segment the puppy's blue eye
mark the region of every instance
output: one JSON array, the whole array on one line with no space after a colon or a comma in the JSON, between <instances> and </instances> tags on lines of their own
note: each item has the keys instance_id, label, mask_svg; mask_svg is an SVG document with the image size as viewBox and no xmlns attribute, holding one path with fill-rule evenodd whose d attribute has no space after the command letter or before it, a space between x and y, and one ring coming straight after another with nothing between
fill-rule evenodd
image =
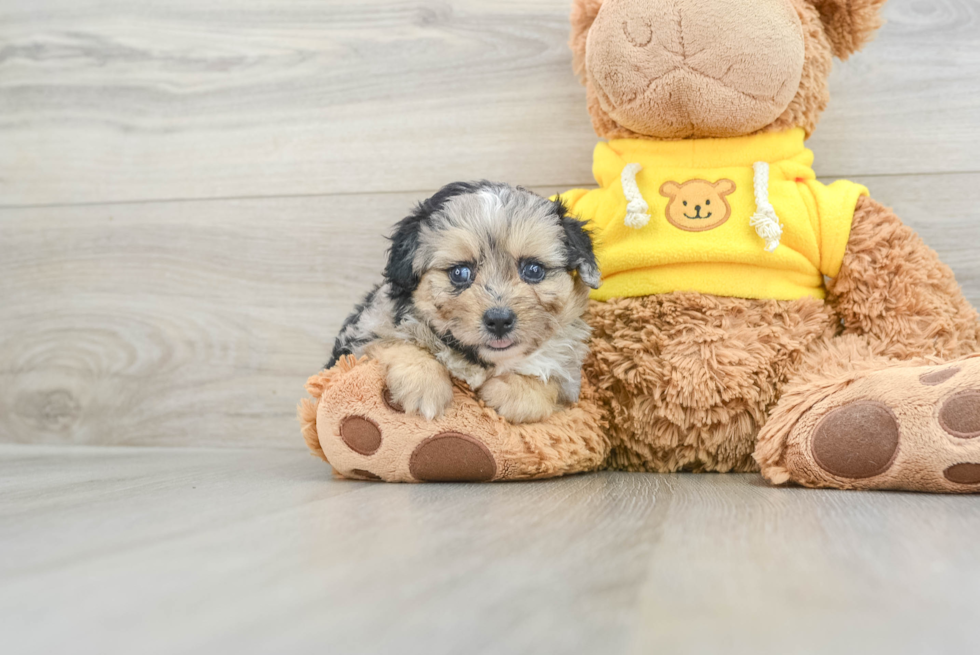
<instances>
[{"instance_id":1,"label":"puppy's blue eye","mask_svg":"<svg viewBox=\"0 0 980 655\"><path fill-rule=\"evenodd\" d=\"M457 286L464 286L469 285L472 281L472 270L470 267L462 265L457 265L450 269L448 273L451 283Z\"/></svg>"},{"instance_id":2,"label":"puppy's blue eye","mask_svg":"<svg viewBox=\"0 0 980 655\"><path fill-rule=\"evenodd\" d=\"M522 279L529 284L536 284L544 280L546 273L546 268L539 263L531 261L532 262L525 262L521 264L520 273Z\"/></svg>"}]
</instances>

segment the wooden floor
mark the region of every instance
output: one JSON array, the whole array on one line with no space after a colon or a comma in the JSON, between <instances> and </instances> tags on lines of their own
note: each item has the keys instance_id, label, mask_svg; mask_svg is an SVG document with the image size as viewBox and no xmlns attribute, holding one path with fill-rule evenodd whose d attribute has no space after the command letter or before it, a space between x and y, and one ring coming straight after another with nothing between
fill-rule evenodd
<instances>
[{"instance_id":1,"label":"wooden floor","mask_svg":"<svg viewBox=\"0 0 980 655\"><path fill-rule=\"evenodd\" d=\"M980 647L976 591L980 584L980 505L974 498L771 489L754 476L596 474L549 482L490 485L389 485L327 479L323 462L282 450L55 447L0 445L0 628L6 653L506 653L976 653Z\"/></svg>"},{"instance_id":2,"label":"wooden floor","mask_svg":"<svg viewBox=\"0 0 980 655\"><path fill-rule=\"evenodd\" d=\"M306 377L320 367L344 315L379 275L387 230L417 201L452 179L492 178L551 192L590 184L593 134L566 45L568 0L0 0L0 651L15 653L396 652L400 653L979 652L980 499L768 489L757 476L594 475L544 483L485 486L392 486L332 480L327 466L306 456L293 415ZM834 68L831 105L811 142L820 178L851 177L896 211L953 267L971 302L980 303L980 0L888 0L886 28L867 51Z\"/></svg>"}]
</instances>

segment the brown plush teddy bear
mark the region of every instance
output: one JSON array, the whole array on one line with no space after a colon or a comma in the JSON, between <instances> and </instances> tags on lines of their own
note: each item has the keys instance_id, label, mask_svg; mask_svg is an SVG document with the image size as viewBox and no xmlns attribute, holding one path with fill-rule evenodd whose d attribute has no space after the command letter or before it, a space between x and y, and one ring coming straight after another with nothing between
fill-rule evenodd
<instances>
[{"instance_id":1,"label":"brown plush teddy bear","mask_svg":"<svg viewBox=\"0 0 980 655\"><path fill-rule=\"evenodd\" d=\"M574 213L592 224L604 283L590 302L592 340L580 404L536 426L510 426L460 386L452 409L435 423L404 415L385 401L382 372L377 363L348 361L309 380L312 398L299 408L307 444L344 476L388 480L489 480L546 477L604 467L632 471L759 471L771 482L823 487L968 492L980 491L980 357L980 322L945 264L887 208L870 198L865 187L845 181L825 185L816 180L805 144L828 100L827 80L833 57L847 58L869 40L879 25L880 0L576 0L571 18L574 65L586 88L590 115L599 138L593 165L599 188L561 194Z\"/></svg>"}]
</instances>

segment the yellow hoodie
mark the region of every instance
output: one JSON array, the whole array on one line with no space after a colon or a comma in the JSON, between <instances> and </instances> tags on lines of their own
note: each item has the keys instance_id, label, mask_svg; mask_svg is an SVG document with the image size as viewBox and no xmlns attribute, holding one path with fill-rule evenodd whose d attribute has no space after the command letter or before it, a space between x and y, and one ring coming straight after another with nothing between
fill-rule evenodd
<instances>
[{"instance_id":1,"label":"yellow hoodie","mask_svg":"<svg viewBox=\"0 0 980 655\"><path fill-rule=\"evenodd\" d=\"M604 285L591 295L597 300L685 291L732 297L789 300L807 296L825 298L823 276L835 277L840 270L858 197L868 194L866 187L843 180L827 186L817 181L812 167L813 153L805 147L803 129L745 137L664 142L635 139L616 140L596 146L593 171L599 190L573 190L561 195L574 215L591 222Z\"/></svg>"}]
</instances>

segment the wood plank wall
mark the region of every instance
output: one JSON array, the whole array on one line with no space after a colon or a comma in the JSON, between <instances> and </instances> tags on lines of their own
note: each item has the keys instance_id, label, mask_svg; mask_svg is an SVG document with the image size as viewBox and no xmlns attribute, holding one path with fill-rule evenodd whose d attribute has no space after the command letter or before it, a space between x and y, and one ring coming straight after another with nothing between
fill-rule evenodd
<instances>
[{"instance_id":1,"label":"wood plank wall","mask_svg":"<svg viewBox=\"0 0 980 655\"><path fill-rule=\"evenodd\" d=\"M0 442L188 446L263 446L303 448L292 416L306 377L324 363L333 335L349 308L379 275L387 229L415 202L451 179L489 178L523 184L545 192L591 184L590 155L595 141L566 46L569 0L357 0L173 0L134 3L126 0L0 0ZM810 145L817 152L817 172L827 179L846 176L868 185L877 199L892 206L952 265L972 302L980 302L980 204L974 199L980 186L980 3L975 0L889 0L885 30L865 52L835 67L832 103Z\"/></svg>"}]
</instances>

